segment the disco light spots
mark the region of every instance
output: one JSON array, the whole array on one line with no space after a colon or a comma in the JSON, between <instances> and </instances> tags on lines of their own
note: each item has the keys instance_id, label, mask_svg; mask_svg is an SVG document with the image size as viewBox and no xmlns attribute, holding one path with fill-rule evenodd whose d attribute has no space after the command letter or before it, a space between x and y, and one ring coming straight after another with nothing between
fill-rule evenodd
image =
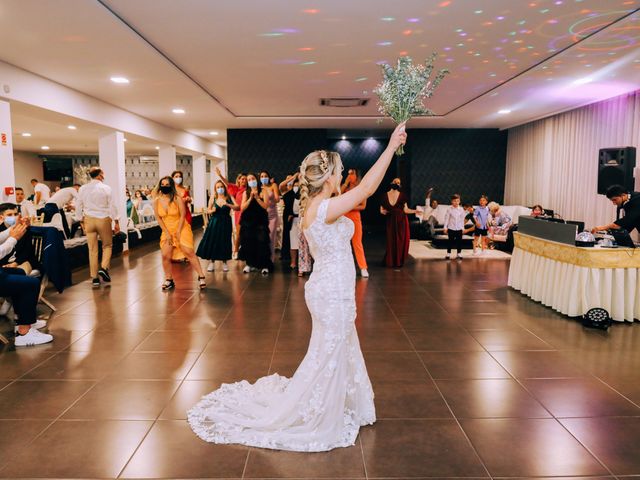
<instances>
[{"instance_id":1,"label":"disco light spots","mask_svg":"<svg viewBox=\"0 0 640 480\"><path fill-rule=\"evenodd\" d=\"M312 47L301 47L296 50L303 52L310 51L316 50Z\"/></svg>"},{"instance_id":2,"label":"disco light spots","mask_svg":"<svg viewBox=\"0 0 640 480\"><path fill-rule=\"evenodd\" d=\"M280 37L284 36L284 34L280 32L267 32L269 33L265 33L259 34L259 36L266 37Z\"/></svg>"},{"instance_id":3,"label":"disco light spots","mask_svg":"<svg viewBox=\"0 0 640 480\"><path fill-rule=\"evenodd\" d=\"M307 62L302 62L298 64L301 66L307 66L314 65L318 62L312 61L305 61Z\"/></svg>"},{"instance_id":4,"label":"disco light spots","mask_svg":"<svg viewBox=\"0 0 640 480\"><path fill-rule=\"evenodd\" d=\"M367 80L369 78L365 77L360 77L353 80L356 82L363 82Z\"/></svg>"},{"instance_id":5,"label":"disco light spots","mask_svg":"<svg viewBox=\"0 0 640 480\"><path fill-rule=\"evenodd\" d=\"M293 34L300 33L300 30L293 28L280 28L279 29L275 29L272 31L276 33L289 34Z\"/></svg>"},{"instance_id":6,"label":"disco light spots","mask_svg":"<svg viewBox=\"0 0 640 480\"><path fill-rule=\"evenodd\" d=\"M305 12L303 13L314 15L320 12L319 11L318 9L306 9L302 11Z\"/></svg>"},{"instance_id":7,"label":"disco light spots","mask_svg":"<svg viewBox=\"0 0 640 480\"><path fill-rule=\"evenodd\" d=\"M414 17L413 18L409 18L408 17L407 22L412 23L418 23L420 22L420 18Z\"/></svg>"},{"instance_id":8,"label":"disco light spots","mask_svg":"<svg viewBox=\"0 0 640 480\"><path fill-rule=\"evenodd\" d=\"M408 54L408 52L406 51L400 51L399 54L401 56L407 56Z\"/></svg>"},{"instance_id":9,"label":"disco light spots","mask_svg":"<svg viewBox=\"0 0 640 480\"><path fill-rule=\"evenodd\" d=\"M482 14L483 12L483 10L475 10L474 13L477 14Z\"/></svg>"},{"instance_id":10,"label":"disco light spots","mask_svg":"<svg viewBox=\"0 0 640 480\"><path fill-rule=\"evenodd\" d=\"M409 29L405 30L401 33L405 36L409 36L412 35L413 31Z\"/></svg>"},{"instance_id":11,"label":"disco light spots","mask_svg":"<svg viewBox=\"0 0 640 480\"><path fill-rule=\"evenodd\" d=\"M390 22L395 21L395 18L393 17L383 17L379 20L386 22Z\"/></svg>"},{"instance_id":12,"label":"disco light spots","mask_svg":"<svg viewBox=\"0 0 640 480\"><path fill-rule=\"evenodd\" d=\"M446 0L448 1L443 1L438 4L439 7L443 8L448 6L453 2Z\"/></svg>"},{"instance_id":13,"label":"disco light spots","mask_svg":"<svg viewBox=\"0 0 640 480\"><path fill-rule=\"evenodd\" d=\"M377 45L380 46L389 46L393 45L393 42L389 41L380 41L382 42L377 42Z\"/></svg>"}]
</instances>

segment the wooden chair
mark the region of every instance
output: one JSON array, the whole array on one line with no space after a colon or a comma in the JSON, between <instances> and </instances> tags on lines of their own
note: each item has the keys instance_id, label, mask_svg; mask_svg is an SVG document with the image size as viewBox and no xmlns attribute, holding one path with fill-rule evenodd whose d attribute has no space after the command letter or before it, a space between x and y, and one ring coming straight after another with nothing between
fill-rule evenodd
<instances>
[{"instance_id":1,"label":"wooden chair","mask_svg":"<svg viewBox=\"0 0 640 480\"><path fill-rule=\"evenodd\" d=\"M31 217L31 225L36 226L42 226L44 223L44 213L42 214Z\"/></svg>"}]
</instances>

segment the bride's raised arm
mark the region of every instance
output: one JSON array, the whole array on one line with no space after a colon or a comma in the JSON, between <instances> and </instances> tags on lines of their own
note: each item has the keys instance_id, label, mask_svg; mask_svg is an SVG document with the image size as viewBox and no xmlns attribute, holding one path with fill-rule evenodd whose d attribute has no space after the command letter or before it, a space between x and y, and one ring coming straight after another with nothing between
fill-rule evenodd
<instances>
[{"instance_id":1,"label":"bride's raised arm","mask_svg":"<svg viewBox=\"0 0 640 480\"><path fill-rule=\"evenodd\" d=\"M332 198L329 202L327 210L326 223L332 223L341 216L352 210L369 197L373 195L384 178L386 172L395 152L399 146L406 143L407 135L405 131L405 121L397 126L391 136L387 147L376 162L362 179L359 185L345 193Z\"/></svg>"}]
</instances>

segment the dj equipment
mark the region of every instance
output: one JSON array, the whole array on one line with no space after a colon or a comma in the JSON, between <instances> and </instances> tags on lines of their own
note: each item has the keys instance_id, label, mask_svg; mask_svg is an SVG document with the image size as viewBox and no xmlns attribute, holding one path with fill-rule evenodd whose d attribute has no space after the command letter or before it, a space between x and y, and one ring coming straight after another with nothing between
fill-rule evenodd
<instances>
[{"instance_id":1,"label":"dj equipment","mask_svg":"<svg viewBox=\"0 0 640 480\"><path fill-rule=\"evenodd\" d=\"M598 194L606 194L608 188L614 185L622 185L626 190L630 192L634 191L635 182L634 179L634 171L636 164L636 151L635 147L625 147L621 148L607 148L599 150L598 167Z\"/></svg>"}]
</instances>

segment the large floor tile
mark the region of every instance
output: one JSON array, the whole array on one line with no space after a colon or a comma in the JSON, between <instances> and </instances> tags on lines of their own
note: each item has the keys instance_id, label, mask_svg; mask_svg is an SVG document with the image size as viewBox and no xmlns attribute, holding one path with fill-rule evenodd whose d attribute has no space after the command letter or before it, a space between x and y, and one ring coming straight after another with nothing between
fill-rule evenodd
<instances>
[{"instance_id":1,"label":"large floor tile","mask_svg":"<svg viewBox=\"0 0 640 480\"><path fill-rule=\"evenodd\" d=\"M420 477L480 477L488 474L458 425L454 420L380 420L373 426L360 430L367 474L370 478L391 477L399 478Z\"/></svg>"},{"instance_id":2,"label":"large floor tile","mask_svg":"<svg viewBox=\"0 0 640 480\"><path fill-rule=\"evenodd\" d=\"M122 473L122 478L165 478L169 479L188 478L241 478L247 458L248 447L233 445L218 445L205 442L197 437L193 432L186 421L163 421L156 422Z\"/></svg>"},{"instance_id":3,"label":"large floor tile","mask_svg":"<svg viewBox=\"0 0 640 480\"><path fill-rule=\"evenodd\" d=\"M95 383L90 381L17 381L0 390L0 418L7 419L55 419L89 390Z\"/></svg>"},{"instance_id":4,"label":"large floor tile","mask_svg":"<svg viewBox=\"0 0 640 480\"><path fill-rule=\"evenodd\" d=\"M462 426L493 477L522 477L600 475L608 475L607 470L568 432L555 419L474 419L462 420Z\"/></svg>"},{"instance_id":5,"label":"large floor tile","mask_svg":"<svg viewBox=\"0 0 640 480\"><path fill-rule=\"evenodd\" d=\"M548 411L521 386L513 379L468 379L466 380L436 380L438 387L457 418L506 418L510 417L531 418L547 418L551 416Z\"/></svg>"},{"instance_id":6,"label":"large floor tile","mask_svg":"<svg viewBox=\"0 0 640 480\"><path fill-rule=\"evenodd\" d=\"M306 453L267 450L263 449L254 449L250 451L244 476L246 478L365 478L364 464L359 439L354 446L335 449L328 452Z\"/></svg>"},{"instance_id":7,"label":"large floor tile","mask_svg":"<svg viewBox=\"0 0 640 480\"><path fill-rule=\"evenodd\" d=\"M116 478L124 467L151 426L151 422L111 421L57 421L25 449L16 452L12 461L0 472L0 476L15 478Z\"/></svg>"},{"instance_id":8,"label":"large floor tile","mask_svg":"<svg viewBox=\"0 0 640 480\"><path fill-rule=\"evenodd\" d=\"M607 416L640 416L640 408L632 403L600 381L592 378L581 378L577 379L561 379L523 380L523 384L555 417L584 417Z\"/></svg>"},{"instance_id":9,"label":"large floor tile","mask_svg":"<svg viewBox=\"0 0 640 480\"><path fill-rule=\"evenodd\" d=\"M509 374L491 355L486 352L421 352L420 355L429 372L434 379L471 379L512 378Z\"/></svg>"},{"instance_id":10,"label":"large floor tile","mask_svg":"<svg viewBox=\"0 0 640 480\"><path fill-rule=\"evenodd\" d=\"M375 382L374 390L377 419L395 418L413 418L417 419L432 418L451 418L451 413L440 393L432 381L428 381L412 383L408 382Z\"/></svg>"},{"instance_id":11,"label":"large floor tile","mask_svg":"<svg viewBox=\"0 0 640 480\"><path fill-rule=\"evenodd\" d=\"M490 353L507 371L515 377L524 379L529 378L547 378L580 377L589 376L588 373L570 361L558 351L495 351Z\"/></svg>"},{"instance_id":12,"label":"large floor tile","mask_svg":"<svg viewBox=\"0 0 640 480\"><path fill-rule=\"evenodd\" d=\"M101 382L96 385L64 414L62 418L67 419L101 419L124 420L155 420L171 398L179 384L177 381L156 380L152 381L128 380L111 380Z\"/></svg>"},{"instance_id":13,"label":"large floor tile","mask_svg":"<svg viewBox=\"0 0 640 480\"><path fill-rule=\"evenodd\" d=\"M268 372L271 359L271 354L265 353L245 354L227 353L222 352L218 353L204 353L200 356L187 376L187 380L219 380L225 382L233 382L243 380L255 381L258 378L267 374Z\"/></svg>"},{"instance_id":14,"label":"large floor tile","mask_svg":"<svg viewBox=\"0 0 640 480\"><path fill-rule=\"evenodd\" d=\"M638 453L638 440L640 436L640 417L625 418L613 417L611 418L588 418L562 419L561 423L603 463L616 475L640 475L640 457Z\"/></svg>"}]
</instances>

